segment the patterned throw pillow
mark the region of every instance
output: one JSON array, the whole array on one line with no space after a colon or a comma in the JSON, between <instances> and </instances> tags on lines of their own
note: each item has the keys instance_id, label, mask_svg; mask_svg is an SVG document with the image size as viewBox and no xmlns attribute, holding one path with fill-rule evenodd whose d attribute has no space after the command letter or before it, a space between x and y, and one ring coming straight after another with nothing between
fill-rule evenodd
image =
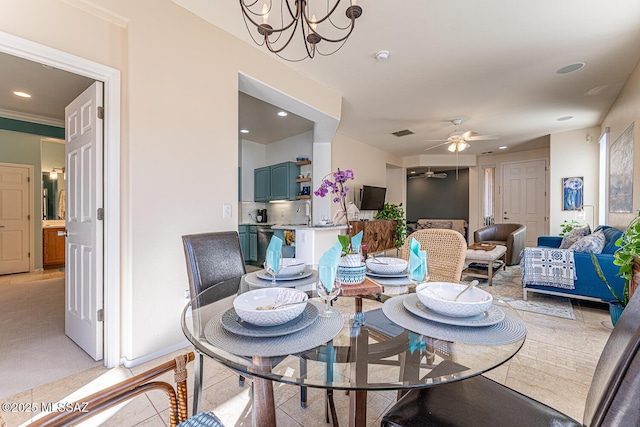
<instances>
[{"instance_id":1,"label":"patterned throw pillow","mask_svg":"<svg viewBox=\"0 0 640 427\"><path fill-rule=\"evenodd\" d=\"M597 231L587 236L583 237L568 248L568 250L576 252L587 252L592 251L596 254L600 254L604 247L606 239L604 233L601 231Z\"/></svg>"},{"instance_id":2,"label":"patterned throw pillow","mask_svg":"<svg viewBox=\"0 0 640 427\"><path fill-rule=\"evenodd\" d=\"M567 249L581 238L590 234L590 227L587 225L583 227L578 227L571 230L565 234L559 248L562 249Z\"/></svg>"}]
</instances>

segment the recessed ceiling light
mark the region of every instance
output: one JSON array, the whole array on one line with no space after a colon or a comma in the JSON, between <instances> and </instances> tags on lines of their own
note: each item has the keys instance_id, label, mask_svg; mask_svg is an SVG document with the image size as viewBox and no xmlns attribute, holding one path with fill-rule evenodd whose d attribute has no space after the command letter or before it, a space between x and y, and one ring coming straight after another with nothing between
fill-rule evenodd
<instances>
[{"instance_id":1,"label":"recessed ceiling light","mask_svg":"<svg viewBox=\"0 0 640 427\"><path fill-rule=\"evenodd\" d=\"M245 134L249 133L249 130L245 129L241 129L240 132L241 133Z\"/></svg>"},{"instance_id":2,"label":"recessed ceiling light","mask_svg":"<svg viewBox=\"0 0 640 427\"><path fill-rule=\"evenodd\" d=\"M412 174L415 174L417 172L413 170L409 172Z\"/></svg>"},{"instance_id":3,"label":"recessed ceiling light","mask_svg":"<svg viewBox=\"0 0 640 427\"><path fill-rule=\"evenodd\" d=\"M573 116L564 116L559 118L558 117L557 121L565 121L569 120L573 118Z\"/></svg>"},{"instance_id":4,"label":"recessed ceiling light","mask_svg":"<svg viewBox=\"0 0 640 427\"><path fill-rule=\"evenodd\" d=\"M586 65L584 62L579 62L577 63L571 64L556 70L556 74L567 74L578 70L582 68Z\"/></svg>"},{"instance_id":5,"label":"recessed ceiling light","mask_svg":"<svg viewBox=\"0 0 640 427\"><path fill-rule=\"evenodd\" d=\"M281 117L285 117L289 114L288 113L284 111L280 111L276 114Z\"/></svg>"},{"instance_id":6,"label":"recessed ceiling light","mask_svg":"<svg viewBox=\"0 0 640 427\"><path fill-rule=\"evenodd\" d=\"M13 94L20 97L27 98L31 98L31 95L25 92L19 91L14 91Z\"/></svg>"},{"instance_id":7,"label":"recessed ceiling light","mask_svg":"<svg viewBox=\"0 0 640 427\"><path fill-rule=\"evenodd\" d=\"M499 149L502 150L509 148L506 146L500 146Z\"/></svg>"}]
</instances>

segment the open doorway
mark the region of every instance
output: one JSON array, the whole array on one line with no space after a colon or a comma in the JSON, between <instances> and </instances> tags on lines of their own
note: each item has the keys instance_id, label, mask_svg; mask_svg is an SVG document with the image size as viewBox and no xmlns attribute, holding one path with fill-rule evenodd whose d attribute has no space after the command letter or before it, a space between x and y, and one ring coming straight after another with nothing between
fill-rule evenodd
<instances>
[{"instance_id":1,"label":"open doorway","mask_svg":"<svg viewBox=\"0 0 640 427\"><path fill-rule=\"evenodd\" d=\"M105 189L104 234L104 256L102 260L104 274L101 278L99 292L104 293L104 366L113 367L120 365L120 179L119 175L120 149L120 72L115 69L60 51L7 34L0 32L0 52L32 61L45 66L81 75L90 79L104 82L105 111L104 118L105 145L103 158L104 168L103 180Z\"/></svg>"}]
</instances>

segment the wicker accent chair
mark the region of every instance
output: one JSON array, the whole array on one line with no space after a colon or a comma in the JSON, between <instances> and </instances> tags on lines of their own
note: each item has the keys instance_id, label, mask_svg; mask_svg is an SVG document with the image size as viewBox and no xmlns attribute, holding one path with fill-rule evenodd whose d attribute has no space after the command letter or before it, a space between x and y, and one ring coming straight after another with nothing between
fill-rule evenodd
<instances>
[{"instance_id":1,"label":"wicker accent chair","mask_svg":"<svg viewBox=\"0 0 640 427\"><path fill-rule=\"evenodd\" d=\"M412 237L420 243L421 249L427 251L428 268L430 276L429 280L436 282L447 282L458 283L460 282L467 249L467 243L463 236L457 231L446 229L424 229L415 232L408 236L401 250L401 257L407 261L409 257L409 243Z\"/></svg>"},{"instance_id":2,"label":"wicker accent chair","mask_svg":"<svg viewBox=\"0 0 640 427\"><path fill-rule=\"evenodd\" d=\"M187 371L186 366L189 362L194 360L194 353L190 352L116 384L72 403L65 407L83 408L81 410L54 412L34 421L30 426L37 427L58 427L75 425L108 409L152 390L161 390L169 397L170 427L224 427L220 420L212 413L202 413L188 419L187 386ZM164 381L151 381L156 378L173 370L176 387Z\"/></svg>"}]
</instances>

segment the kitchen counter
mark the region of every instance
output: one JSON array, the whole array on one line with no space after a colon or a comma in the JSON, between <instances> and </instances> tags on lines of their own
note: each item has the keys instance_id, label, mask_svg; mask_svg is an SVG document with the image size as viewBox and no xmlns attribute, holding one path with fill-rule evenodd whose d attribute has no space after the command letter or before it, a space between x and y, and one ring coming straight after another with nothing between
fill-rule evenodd
<instances>
[{"instance_id":1,"label":"kitchen counter","mask_svg":"<svg viewBox=\"0 0 640 427\"><path fill-rule=\"evenodd\" d=\"M309 230L320 231L325 230L329 231L342 230L346 230L347 227L346 224L341 224L330 226L323 226L317 225L313 226L309 226L305 224L282 224L278 225L273 225L272 227L273 229L292 230Z\"/></svg>"}]
</instances>

